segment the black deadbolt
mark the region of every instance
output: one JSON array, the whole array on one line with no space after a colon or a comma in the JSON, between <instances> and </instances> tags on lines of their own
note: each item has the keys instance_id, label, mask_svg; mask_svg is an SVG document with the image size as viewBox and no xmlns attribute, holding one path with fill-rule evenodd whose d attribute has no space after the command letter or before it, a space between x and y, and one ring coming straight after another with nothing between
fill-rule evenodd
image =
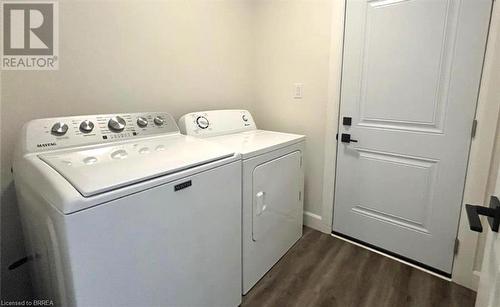
<instances>
[{"instance_id":1,"label":"black deadbolt","mask_svg":"<svg viewBox=\"0 0 500 307\"><path fill-rule=\"evenodd\" d=\"M343 117L343 125L346 126L351 126L352 124L352 118L350 117Z\"/></svg>"}]
</instances>

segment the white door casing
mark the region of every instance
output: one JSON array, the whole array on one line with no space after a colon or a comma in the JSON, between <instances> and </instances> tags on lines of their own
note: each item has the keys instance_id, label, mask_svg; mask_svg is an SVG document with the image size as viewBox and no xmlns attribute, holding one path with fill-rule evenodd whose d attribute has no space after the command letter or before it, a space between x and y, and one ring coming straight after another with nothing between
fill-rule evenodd
<instances>
[{"instance_id":1,"label":"white door casing","mask_svg":"<svg viewBox=\"0 0 500 307\"><path fill-rule=\"evenodd\" d=\"M500 306L500 236L498 232L492 232L488 223L483 220L483 228L487 233L486 241L480 278L476 303L476 307L493 307ZM500 169L499 167L496 183L495 195L500 199Z\"/></svg>"},{"instance_id":2,"label":"white door casing","mask_svg":"<svg viewBox=\"0 0 500 307\"><path fill-rule=\"evenodd\" d=\"M359 240L449 274L452 268L454 246L461 204L471 132L480 79L491 5L491 0L347 0L339 133L349 133L356 143L339 143L333 228L334 232ZM352 117L352 126L343 126L342 117Z\"/></svg>"},{"instance_id":3,"label":"white door casing","mask_svg":"<svg viewBox=\"0 0 500 307\"><path fill-rule=\"evenodd\" d=\"M476 136L472 139L462 208L467 204L487 204L489 195L494 191L494 184L495 174L490 174L490 170L500 158L500 151L495 152L495 143L500 107L500 63L500 5L496 0L493 5L492 10L480 90L476 112L477 126ZM462 209L458 233L460 243L458 251L454 258L452 277L454 282L476 291L478 287L486 233L479 236L478 233L470 231L466 210Z\"/></svg>"}]
</instances>

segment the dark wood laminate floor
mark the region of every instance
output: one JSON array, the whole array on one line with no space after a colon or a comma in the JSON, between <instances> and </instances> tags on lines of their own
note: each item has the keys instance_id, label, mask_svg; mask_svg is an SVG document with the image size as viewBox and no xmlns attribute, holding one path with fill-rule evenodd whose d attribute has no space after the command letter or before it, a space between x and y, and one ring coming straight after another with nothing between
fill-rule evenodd
<instances>
[{"instance_id":1,"label":"dark wood laminate floor","mask_svg":"<svg viewBox=\"0 0 500 307\"><path fill-rule=\"evenodd\" d=\"M242 307L257 306L270 306L274 307L289 306L407 306L423 307L430 306L454 306L461 307L474 306L475 292L450 282L441 279L370 251L311 229L305 227L303 236L296 244L257 284L243 299Z\"/></svg>"}]
</instances>

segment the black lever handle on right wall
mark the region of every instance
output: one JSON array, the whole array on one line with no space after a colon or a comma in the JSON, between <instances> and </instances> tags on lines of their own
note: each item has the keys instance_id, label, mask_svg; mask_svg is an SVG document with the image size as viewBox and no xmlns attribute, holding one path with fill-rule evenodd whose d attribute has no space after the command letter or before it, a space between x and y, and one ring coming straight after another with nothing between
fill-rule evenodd
<instances>
[{"instance_id":1,"label":"black lever handle on right wall","mask_svg":"<svg viewBox=\"0 0 500 307\"><path fill-rule=\"evenodd\" d=\"M493 232L499 232L500 220L500 202L498 198L494 196L491 196L490 203L489 207L473 205L466 204L466 211L471 231L482 232L483 230L479 216L479 215L483 215L488 217L488 222Z\"/></svg>"}]
</instances>

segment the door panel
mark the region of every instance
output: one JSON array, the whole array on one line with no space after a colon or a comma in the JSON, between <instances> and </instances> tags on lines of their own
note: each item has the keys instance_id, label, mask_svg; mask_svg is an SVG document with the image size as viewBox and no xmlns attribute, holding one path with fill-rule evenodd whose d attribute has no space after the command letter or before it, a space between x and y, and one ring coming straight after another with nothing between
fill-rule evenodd
<instances>
[{"instance_id":1,"label":"door panel","mask_svg":"<svg viewBox=\"0 0 500 307\"><path fill-rule=\"evenodd\" d=\"M441 1L381 1L369 1L366 6L366 21L364 39L361 43L364 50L360 57L360 61L362 72L360 96L360 121L367 126L390 126L400 129L418 130L422 128L439 129L441 122L442 111L446 97L443 92L445 82L450 73L449 59L452 51L449 45L454 41L456 17L451 14L453 2Z\"/></svg>"},{"instance_id":2,"label":"door panel","mask_svg":"<svg viewBox=\"0 0 500 307\"><path fill-rule=\"evenodd\" d=\"M339 126L339 133L348 133L359 143L338 143L337 177L333 229L337 232L411 259L446 273L451 273L454 246L461 204L472 122L477 98L491 5L490 0L347 0L346 22L342 79L341 116L352 117L352 126Z\"/></svg>"},{"instance_id":3,"label":"door panel","mask_svg":"<svg viewBox=\"0 0 500 307\"><path fill-rule=\"evenodd\" d=\"M411 229L428 233L426 226L430 211L428 207L420 204L428 204L433 194L433 184L435 180L436 161L412 158L389 154L364 151L359 151L359 167L364 170L363 175L358 178L358 188L364 192L359 194L358 205L352 209L357 213L381 219L387 222ZM393 187L399 187L396 194Z\"/></svg>"}]
</instances>

